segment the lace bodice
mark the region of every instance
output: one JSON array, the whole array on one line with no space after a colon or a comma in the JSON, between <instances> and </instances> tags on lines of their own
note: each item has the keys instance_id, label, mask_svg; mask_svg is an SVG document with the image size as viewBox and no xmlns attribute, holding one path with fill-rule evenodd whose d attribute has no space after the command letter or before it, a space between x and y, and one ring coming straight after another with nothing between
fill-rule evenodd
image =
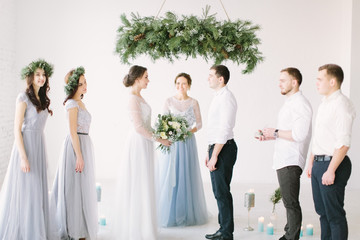
<instances>
[{"instance_id":1,"label":"lace bodice","mask_svg":"<svg viewBox=\"0 0 360 240\"><path fill-rule=\"evenodd\" d=\"M179 115L183 117L187 120L190 129L196 127L198 131L199 130L200 130L202 126L202 122L200 110L197 100L193 99L194 98L189 98L185 100L179 100L174 97L171 97L166 100L164 108L164 113L168 113L169 112L175 115Z\"/></svg>"},{"instance_id":2,"label":"lace bodice","mask_svg":"<svg viewBox=\"0 0 360 240\"><path fill-rule=\"evenodd\" d=\"M89 112L85 109L81 108L75 100L71 99L69 99L65 104L65 108L67 112L71 109L73 108L77 108L78 110L77 128L77 132L84 133L89 133L89 130L91 122L91 116Z\"/></svg>"},{"instance_id":3,"label":"lace bodice","mask_svg":"<svg viewBox=\"0 0 360 240\"><path fill-rule=\"evenodd\" d=\"M30 130L33 131L43 131L45 126L46 121L49 114L46 108L45 110L44 110L38 113L36 108L30 100L25 92L21 92L18 96L16 100L17 103L21 102L25 102L27 106L25 112L23 125L22 123L22 131Z\"/></svg>"},{"instance_id":4,"label":"lace bodice","mask_svg":"<svg viewBox=\"0 0 360 240\"><path fill-rule=\"evenodd\" d=\"M131 94L130 95L128 110L130 119L136 132L140 134L146 138L152 141L151 113L151 107L146 103L144 99L138 96Z\"/></svg>"}]
</instances>

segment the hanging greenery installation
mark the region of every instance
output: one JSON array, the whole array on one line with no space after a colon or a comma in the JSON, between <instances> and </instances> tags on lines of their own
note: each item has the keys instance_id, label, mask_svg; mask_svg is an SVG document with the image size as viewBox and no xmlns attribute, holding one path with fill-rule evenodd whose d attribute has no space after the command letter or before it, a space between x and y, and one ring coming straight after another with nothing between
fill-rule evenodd
<instances>
[{"instance_id":1,"label":"hanging greenery installation","mask_svg":"<svg viewBox=\"0 0 360 240\"><path fill-rule=\"evenodd\" d=\"M116 53L120 55L121 63L130 64L130 59L134 59L141 55L149 55L153 61L161 58L165 58L171 62L183 55L186 59L190 57L195 58L199 56L203 58L207 61L211 59L216 65L228 60L238 65L243 64L246 66L242 73L251 73L259 62L263 61L262 53L257 49L261 41L256 35L256 31L260 29L259 25L255 25L248 21L237 20L235 21L216 21L215 14L209 15L210 6L206 6L201 18L193 15L178 17L174 12L167 12L164 17L160 18L154 17L140 17L139 14L131 13L131 20L128 20L125 14L121 15L121 19L122 25L117 29L118 34L116 44Z\"/></svg>"}]
</instances>

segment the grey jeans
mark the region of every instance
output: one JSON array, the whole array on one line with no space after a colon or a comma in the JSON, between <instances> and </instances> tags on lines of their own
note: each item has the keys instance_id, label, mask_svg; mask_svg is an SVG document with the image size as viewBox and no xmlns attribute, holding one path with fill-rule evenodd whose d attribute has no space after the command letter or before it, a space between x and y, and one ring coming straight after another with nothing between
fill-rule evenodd
<instances>
[{"instance_id":1,"label":"grey jeans","mask_svg":"<svg viewBox=\"0 0 360 240\"><path fill-rule=\"evenodd\" d=\"M280 186L280 190L282 195L282 199L284 206L286 210L287 218L287 222L284 228L285 232L285 238L288 240L298 240L300 234L302 219L302 214L299 200L300 184L300 177L302 173L302 169L298 166L288 166L277 170L278 181Z\"/></svg>"}]
</instances>

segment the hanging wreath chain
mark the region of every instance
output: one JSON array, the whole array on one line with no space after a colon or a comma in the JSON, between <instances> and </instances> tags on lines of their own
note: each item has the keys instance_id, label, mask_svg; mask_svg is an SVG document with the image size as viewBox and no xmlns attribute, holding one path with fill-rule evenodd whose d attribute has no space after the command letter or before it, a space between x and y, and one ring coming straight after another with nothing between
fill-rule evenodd
<instances>
[{"instance_id":1,"label":"hanging wreath chain","mask_svg":"<svg viewBox=\"0 0 360 240\"><path fill-rule=\"evenodd\" d=\"M161 58L165 58L171 62L183 55L187 58L201 56L207 61L210 59L219 64L227 60L246 65L242 73L249 73L253 71L257 64L263 60L262 54L258 49L261 40L254 34L261 28L257 25L254 25L249 21L236 20L235 22L229 21L217 21L214 14L209 16L209 5L203 12L203 17L199 18L192 15L179 17L175 14L171 12L167 12L163 18L147 17L141 17L137 14L131 13L131 21L128 20L125 14L121 15L121 20L123 25L118 28L118 34L116 46L116 51L120 56L122 63L130 64L129 59L135 59L138 55L147 54L154 61Z\"/></svg>"}]
</instances>

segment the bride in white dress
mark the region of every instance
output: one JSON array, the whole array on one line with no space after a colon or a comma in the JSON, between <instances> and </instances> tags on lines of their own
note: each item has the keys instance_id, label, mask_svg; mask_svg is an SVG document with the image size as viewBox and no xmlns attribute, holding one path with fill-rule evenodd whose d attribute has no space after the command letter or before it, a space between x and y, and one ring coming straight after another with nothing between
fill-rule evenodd
<instances>
[{"instance_id":1,"label":"bride in white dress","mask_svg":"<svg viewBox=\"0 0 360 240\"><path fill-rule=\"evenodd\" d=\"M146 88L149 82L147 69L143 67L134 65L130 68L129 72L124 79L124 85L131 88L128 107L128 112L132 125L127 137L120 164L120 176L118 186L118 198L119 210L116 214L118 220L115 224L116 234L115 239L128 240L157 240L157 225L155 195L154 172L154 149L153 142L156 141L166 146L170 146L171 142L167 140L153 138L151 123L151 108L142 97L140 94L141 90Z\"/></svg>"}]
</instances>

